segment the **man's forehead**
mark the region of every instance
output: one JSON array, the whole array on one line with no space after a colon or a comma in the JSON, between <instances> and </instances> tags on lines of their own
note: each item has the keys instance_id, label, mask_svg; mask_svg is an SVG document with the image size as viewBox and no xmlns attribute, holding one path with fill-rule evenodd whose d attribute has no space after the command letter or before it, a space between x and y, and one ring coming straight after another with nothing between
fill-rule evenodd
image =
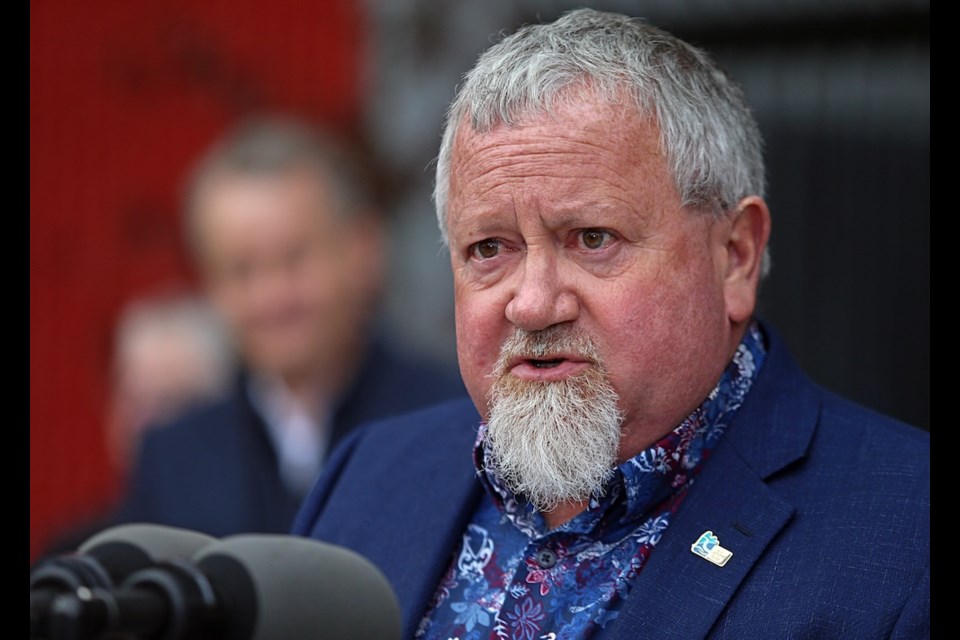
<instances>
[{"instance_id":1,"label":"man's forehead","mask_svg":"<svg viewBox=\"0 0 960 640\"><path fill-rule=\"evenodd\" d=\"M644 185L648 190L652 183L662 182L672 190L673 180L661 149L659 130L651 119L621 105L581 103L554 113L541 113L514 124L501 123L486 131L476 131L467 123L461 123L452 159L450 183L452 211L476 202L477 198L517 197L517 192L505 193L511 186L549 188L554 195L577 199L629 193Z\"/></svg>"},{"instance_id":2,"label":"man's forehead","mask_svg":"<svg viewBox=\"0 0 960 640\"><path fill-rule=\"evenodd\" d=\"M527 113L509 122L500 121L488 128L479 130L474 128L468 118L463 118L457 128L452 157L452 167L454 171L469 169L479 156L490 154L503 160L515 153L524 152L549 154L553 151L565 149L586 154L618 155L640 157L661 156L660 132L656 121L628 103L612 103L588 95L581 98L556 104L550 111L539 110Z\"/></svg>"}]
</instances>

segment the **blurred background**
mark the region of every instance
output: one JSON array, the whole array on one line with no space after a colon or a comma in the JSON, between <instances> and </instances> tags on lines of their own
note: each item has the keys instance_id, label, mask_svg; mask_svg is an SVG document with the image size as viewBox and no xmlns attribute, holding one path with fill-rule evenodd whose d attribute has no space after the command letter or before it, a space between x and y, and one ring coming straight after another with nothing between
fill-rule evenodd
<instances>
[{"instance_id":1,"label":"blurred background","mask_svg":"<svg viewBox=\"0 0 960 640\"><path fill-rule=\"evenodd\" d=\"M930 146L929 1L913 0L658 0L567 2L560 0L328 0L324 2L228 0L78 3L65 0L30 0L30 19L30 220L30 560L53 535L112 503L119 495L121 471L110 457L105 437L113 335L119 314L130 301L163 289L188 290L196 284L180 233L180 188L193 160L237 118L259 111L287 111L336 128L356 143L374 175L390 224L389 287L379 316L385 332L404 348L455 363L451 278L429 197L443 113L461 75L500 32L583 5L641 16L708 50L741 82L766 138L773 270L761 293L761 315L774 324L813 379L861 403L929 430L929 190Z\"/></svg>"}]
</instances>

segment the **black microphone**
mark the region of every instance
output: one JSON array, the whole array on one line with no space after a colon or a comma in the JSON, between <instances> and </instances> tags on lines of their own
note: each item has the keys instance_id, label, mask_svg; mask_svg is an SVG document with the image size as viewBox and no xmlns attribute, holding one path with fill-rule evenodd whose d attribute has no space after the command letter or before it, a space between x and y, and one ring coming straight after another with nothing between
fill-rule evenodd
<instances>
[{"instance_id":1,"label":"black microphone","mask_svg":"<svg viewBox=\"0 0 960 640\"><path fill-rule=\"evenodd\" d=\"M173 560L132 573L117 590L97 589L59 595L54 602L51 640L92 640L96 638L133 637L143 640L308 640L312 639L351 640L399 640L401 633L401 614L394 592L380 570L359 554L345 548L306 538L276 534L245 534L231 536L200 549L189 562Z\"/></svg>"},{"instance_id":2,"label":"black microphone","mask_svg":"<svg viewBox=\"0 0 960 640\"><path fill-rule=\"evenodd\" d=\"M189 558L206 545L216 542L216 538L198 532L167 526L135 523L117 526L104 530L88 539L73 553L42 559L31 569L30 592L31 638L45 638L53 601L59 595L76 593L78 589L112 589L118 586L131 574L162 561L175 558Z\"/></svg>"}]
</instances>

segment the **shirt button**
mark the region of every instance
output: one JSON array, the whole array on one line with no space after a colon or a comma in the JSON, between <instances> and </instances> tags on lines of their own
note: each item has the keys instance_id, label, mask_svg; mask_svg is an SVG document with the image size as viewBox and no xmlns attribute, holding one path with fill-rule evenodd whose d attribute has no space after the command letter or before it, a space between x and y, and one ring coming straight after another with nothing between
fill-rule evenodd
<instances>
[{"instance_id":1,"label":"shirt button","mask_svg":"<svg viewBox=\"0 0 960 640\"><path fill-rule=\"evenodd\" d=\"M545 569L550 569L557 563L557 556L555 552L549 549L541 549L535 556L535 560L538 564L540 566Z\"/></svg>"}]
</instances>

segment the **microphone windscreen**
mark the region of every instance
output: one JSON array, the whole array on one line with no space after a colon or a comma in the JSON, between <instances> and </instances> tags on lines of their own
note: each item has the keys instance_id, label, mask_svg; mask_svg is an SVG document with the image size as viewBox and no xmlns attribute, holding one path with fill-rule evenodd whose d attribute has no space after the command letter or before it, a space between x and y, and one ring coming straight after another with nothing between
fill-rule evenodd
<instances>
[{"instance_id":1,"label":"microphone windscreen","mask_svg":"<svg viewBox=\"0 0 960 640\"><path fill-rule=\"evenodd\" d=\"M161 561L177 559L190 559L193 555L206 546L217 541L214 537L199 532L170 526L141 523L132 523L117 526L104 530L87 539L78 549L78 553L95 558L117 584L133 572Z\"/></svg>"},{"instance_id":2,"label":"microphone windscreen","mask_svg":"<svg viewBox=\"0 0 960 640\"><path fill-rule=\"evenodd\" d=\"M225 637L240 640L278 640L316 638L343 640L399 640L401 633L401 614L395 594L385 577L368 559L348 549L308 538L276 534L241 534L225 538L200 550L193 558L216 592L221 609L228 621L228 632Z\"/></svg>"},{"instance_id":3,"label":"microphone windscreen","mask_svg":"<svg viewBox=\"0 0 960 640\"><path fill-rule=\"evenodd\" d=\"M165 561L188 560L198 551L209 544L216 542L216 538L194 531L159 525L132 523L103 530L82 543L75 552L62 556L45 559L31 569L30 588L31 637L68 637L58 635L48 636L54 626L61 623L63 617L54 604L60 595L60 603L69 604L77 588L99 589L106 593L120 586L129 577ZM76 624L68 615L64 624Z\"/></svg>"}]
</instances>

